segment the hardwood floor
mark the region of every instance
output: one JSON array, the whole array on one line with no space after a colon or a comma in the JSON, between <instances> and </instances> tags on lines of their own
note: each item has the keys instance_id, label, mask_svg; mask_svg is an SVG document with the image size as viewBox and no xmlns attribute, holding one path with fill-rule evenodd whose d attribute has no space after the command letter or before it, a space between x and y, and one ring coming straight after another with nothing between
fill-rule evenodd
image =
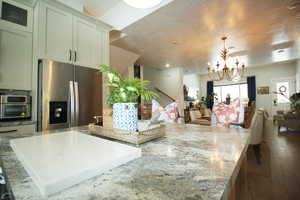
<instances>
[{"instance_id":1,"label":"hardwood floor","mask_svg":"<svg viewBox=\"0 0 300 200\"><path fill-rule=\"evenodd\" d=\"M247 171L248 179L248 200L300 200L300 132L287 132L283 129L281 134L277 134L277 127L273 126L271 121L269 120L265 136L265 141L261 146L261 153L262 157L260 166L257 162L252 148L249 148L248 153L248 167Z\"/></svg>"}]
</instances>

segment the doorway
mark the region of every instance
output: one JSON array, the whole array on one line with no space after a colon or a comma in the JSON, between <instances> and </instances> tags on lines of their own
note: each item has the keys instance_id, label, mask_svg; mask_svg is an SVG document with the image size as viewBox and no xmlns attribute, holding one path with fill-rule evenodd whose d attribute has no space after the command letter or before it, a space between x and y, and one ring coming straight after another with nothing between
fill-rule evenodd
<instances>
[{"instance_id":1,"label":"doorway","mask_svg":"<svg viewBox=\"0 0 300 200\"><path fill-rule=\"evenodd\" d=\"M288 111L290 108L290 104L289 97L296 92L296 81L295 77L288 77L284 78L274 79L271 80L272 102L272 117L275 115L277 111Z\"/></svg>"}]
</instances>

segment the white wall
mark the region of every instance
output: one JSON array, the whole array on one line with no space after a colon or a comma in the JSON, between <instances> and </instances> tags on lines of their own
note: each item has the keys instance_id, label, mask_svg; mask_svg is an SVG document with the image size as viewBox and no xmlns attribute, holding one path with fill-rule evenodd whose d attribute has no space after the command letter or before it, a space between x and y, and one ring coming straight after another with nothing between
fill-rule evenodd
<instances>
[{"instance_id":1,"label":"white wall","mask_svg":"<svg viewBox=\"0 0 300 200\"><path fill-rule=\"evenodd\" d=\"M247 68L247 73L246 71L245 77L248 76L256 76L256 87L269 86L270 88L270 92L272 92L271 89L271 81L272 79L276 79L290 77L295 77L296 73L296 70L297 62L291 62L287 63L279 63L261 66L251 68ZM272 98L271 94L269 95L257 95L256 98L256 103L257 107L261 107L266 109L269 113L271 113L272 105ZM206 96L206 84L208 80L208 76L206 75L200 75L200 96ZM240 81L242 82L246 82L246 79L242 80ZM216 85L220 83L216 82L215 85Z\"/></svg>"},{"instance_id":2,"label":"white wall","mask_svg":"<svg viewBox=\"0 0 300 200\"><path fill-rule=\"evenodd\" d=\"M184 75L183 78L183 84L187 86L188 87L195 88L199 88L200 86L200 80L198 75L196 74L186 74L188 75Z\"/></svg>"},{"instance_id":3,"label":"white wall","mask_svg":"<svg viewBox=\"0 0 300 200\"><path fill-rule=\"evenodd\" d=\"M182 116L183 110L183 105L184 101L183 96L183 72L182 68L171 68L165 69L163 70L151 67L144 67L144 80L149 80L152 82L151 85L160 89L179 102L180 106L180 113ZM165 104L170 103L170 100L163 97L165 96L161 95L160 103Z\"/></svg>"},{"instance_id":4,"label":"white wall","mask_svg":"<svg viewBox=\"0 0 300 200\"><path fill-rule=\"evenodd\" d=\"M128 51L118 47L111 45L110 46L110 66L111 66L118 70L119 74L120 72L124 77L132 76L133 72L133 68L134 64L136 61L140 56L139 55Z\"/></svg>"},{"instance_id":5,"label":"white wall","mask_svg":"<svg viewBox=\"0 0 300 200\"><path fill-rule=\"evenodd\" d=\"M187 86L188 90L190 90L190 88L194 88L198 90L199 92L200 86L200 80L199 75L195 74L186 74L188 75L184 75L183 78L183 84ZM200 94L198 92L197 98L200 99L200 95L199 97Z\"/></svg>"}]
</instances>

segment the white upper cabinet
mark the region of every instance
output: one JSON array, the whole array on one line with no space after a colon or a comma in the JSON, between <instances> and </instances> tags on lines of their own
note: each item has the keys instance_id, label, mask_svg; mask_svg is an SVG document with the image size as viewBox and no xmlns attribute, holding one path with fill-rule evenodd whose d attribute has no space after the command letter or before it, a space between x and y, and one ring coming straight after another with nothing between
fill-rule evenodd
<instances>
[{"instance_id":1,"label":"white upper cabinet","mask_svg":"<svg viewBox=\"0 0 300 200\"><path fill-rule=\"evenodd\" d=\"M40 2L39 25L39 48L38 57L68 63L72 63L79 66L95 68L107 58L103 58L103 55L108 55L101 52L105 49L105 51L110 51L104 48L104 42L102 42L103 34L108 34L109 30L108 26L101 27L101 23L90 17L84 16L62 6L62 7L54 3Z\"/></svg>"},{"instance_id":2,"label":"white upper cabinet","mask_svg":"<svg viewBox=\"0 0 300 200\"><path fill-rule=\"evenodd\" d=\"M68 13L56 8L46 4L42 8L42 15L43 19L40 25L41 37L41 41L40 41L43 58L69 63L73 62L72 59L73 42L72 39L72 15Z\"/></svg>"},{"instance_id":3,"label":"white upper cabinet","mask_svg":"<svg viewBox=\"0 0 300 200\"><path fill-rule=\"evenodd\" d=\"M95 67L96 63L96 57L98 52L97 46L101 45L100 44L98 39L97 41L97 36L96 25L90 23L82 19L75 17L74 18L74 37L73 41L74 47L74 60L76 65L91 67Z\"/></svg>"},{"instance_id":4,"label":"white upper cabinet","mask_svg":"<svg viewBox=\"0 0 300 200\"><path fill-rule=\"evenodd\" d=\"M33 28L33 8L30 7L12 0L0 0L0 27L4 29L12 29L20 31L32 32Z\"/></svg>"},{"instance_id":5,"label":"white upper cabinet","mask_svg":"<svg viewBox=\"0 0 300 200\"><path fill-rule=\"evenodd\" d=\"M25 32L10 30L0 29L0 88L3 89L31 90L31 84L32 62L32 34Z\"/></svg>"}]
</instances>

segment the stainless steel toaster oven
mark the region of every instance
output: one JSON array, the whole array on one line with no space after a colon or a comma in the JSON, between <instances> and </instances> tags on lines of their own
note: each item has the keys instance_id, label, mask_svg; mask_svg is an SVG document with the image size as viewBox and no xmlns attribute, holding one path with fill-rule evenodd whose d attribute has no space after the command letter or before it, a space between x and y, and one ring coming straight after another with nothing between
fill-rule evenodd
<instances>
[{"instance_id":1,"label":"stainless steel toaster oven","mask_svg":"<svg viewBox=\"0 0 300 200\"><path fill-rule=\"evenodd\" d=\"M0 95L0 120L17 119L27 119L31 118L31 97L26 95L9 95L5 94L7 95Z\"/></svg>"}]
</instances>

